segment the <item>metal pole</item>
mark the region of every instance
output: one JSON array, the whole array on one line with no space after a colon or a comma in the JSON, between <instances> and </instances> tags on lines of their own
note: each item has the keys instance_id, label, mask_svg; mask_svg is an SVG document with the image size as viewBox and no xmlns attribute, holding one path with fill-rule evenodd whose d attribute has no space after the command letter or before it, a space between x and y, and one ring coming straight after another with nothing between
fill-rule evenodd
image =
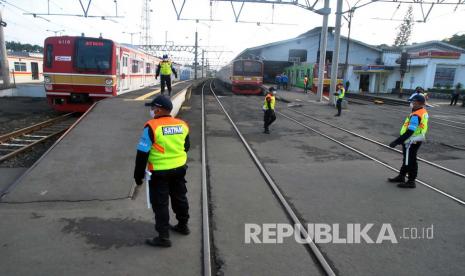
<instances>
[{"instance_id":1,"label":"metal pole","mask_svg":"<svg viewBox=\"0 0 465 276\"><path fill-rule=\"evenodd\" d=\"M334 95L333 94L336 90L337 77L338 69L339 58L340 46L340 33L341 29L342 9L342 0L338 0L337 3L336 20L335 27L334 42L335 46L332 59L331 74L331 79L329 95L329 104L331 105L333 102Z\"/></svg>"},{"instance_id":2,"label":"metal pole","mask_svg":"<svg viewBox=\"0 0 465 276\"><path fill-rule=\"evenodd\" d=\"M3 82L3 87L6 88L10 87L10 76L8 60L5 42L4 37L4 33L3 29L6 24L4 21L3 23L1 11L0 9L0 54L1 70Z\"/></svg>"},{"instance_id":3,"label":"metal pole","mask_svg":"<svg viewBox=\"0 0 465 276\"><path fill-rule=\"evenodd\" d=\"M349 13L348 33L347 41L346 46L345 64L343 70L343 75L344 79L348 80L348 74L346 77L346 75L348 71L348 61L349 51L350 39L351 29L351 25L353 14L355 10L353 9L351 9Z\"/></svg>"},{"instance_id":4,"label":"metal pole","mask_svg":"<svg viewBox=\"0 0 465 276\"><path fill-rule=\"evenodd\" d=\"M320 58L318 66L319 71L318 78L318 82L317 101L322 101L323 94L324 76L325 67L326 53L327 42L328 26L328 20L329 14L325 14L327 15L323 15L323 24L321 32L320 54ZM324 5L324 9L329 9L329 0L325 0Z\"/></svg>"},{"instance_id":5,"label":"metal pole","mask_svg":"<svg viewBox=\"0 0 465 276\"><path fill-rule=\"evenodd\" d=\"M204 77L204 55L205 51L206 50L202 49L202 64L201 73L202 71L201 75L203 79Z\"/></svg>"},{"instance_id":6,"label":"metal pole","mask_svg":"<svg viewBox=\"0 0 465 276\"><path fill-rule=\"evenodd\" d=\"M196 30L195 35L195 51L194 68L194 79L197 80L197 65L198 61L197 63L198 53L198 34Z\"/></svg>"}]
</instances>

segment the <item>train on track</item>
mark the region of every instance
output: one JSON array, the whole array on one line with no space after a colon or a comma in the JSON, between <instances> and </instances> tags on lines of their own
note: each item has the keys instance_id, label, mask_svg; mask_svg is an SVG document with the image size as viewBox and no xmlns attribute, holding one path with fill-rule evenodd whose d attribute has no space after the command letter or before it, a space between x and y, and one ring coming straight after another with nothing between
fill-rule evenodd
<instances>
[{"instance_id":1,"label":"train on track","mask_svg":"<svg viewBox=\"0 0 465 276\"><path fill-rule=\"evenodd\" d=\"M284 71L289 78L290 85L295 87L304 88L304 78L306 74L308 77L309 83L308 87L314 92L317 93L318 77L318 64L303 63L290 66L285 68ZM329 92L330 85L331 81L331 65L326 65L325 70L324 77L323 92ZM341 67L338 73L337 83L343 83L342 75L342 71Z\"/></svg>"},{"instance_id":2,"label":"train on track","mask_svg":"<svg viewBox=\"0 0 465 276\"><path fill-rule=\"evenodd\" d=\"M131 45L125 44L119 44L109 39L86 37L61 36L59 37L47 37L44 43L44 61L43 66L45 90L48 102L55 110L69 112L84 112L96 101L115 96L159 83L155 78L156 68L161 59ZM182 80L190 79L192 75L189 68L174 64Z\"/></svg>"},{"instance_id":3,"label":"train on track","mask_svg":"<svg viewBox=\"0 0 465 276\"><path fill-rule=\"evenodd\" d=\"M231 89L233 93L238 94L260 94L264 92L262 87L263 83L263 62L259 60L243 59L239 59L233 61L219 70L215 76L226 86Z\"/></svg>"}]
</instances>

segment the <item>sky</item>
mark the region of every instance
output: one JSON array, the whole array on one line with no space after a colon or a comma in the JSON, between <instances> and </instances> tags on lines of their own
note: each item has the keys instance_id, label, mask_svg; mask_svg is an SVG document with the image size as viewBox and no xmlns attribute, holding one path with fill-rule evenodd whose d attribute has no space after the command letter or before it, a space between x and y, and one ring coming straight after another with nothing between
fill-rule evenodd
<instances>
[{"instance_id":1,"label":"sky","mask_svg":"<svg viewBox=\"0 0 465 276\"><path fill-rule=\"evenodd\" d=\"M225 64L246 48L295 37L315 27L321 26L323 17L311 11L291 5L278 5L264 4L246 3L238 20L242 22L236 23L231 3L224 1L213 1L210 7L210 0L185 0L185 5L181 14L181 19L212 19L216 21L177 20L177 16L171 0L152 0L148 3L152 11L150 15L152 44L165 44L165 39L169 44L182 45L194 45L194 33L198 32L200 46L208 47L206 55L212 65L220 66ZM0 7L3 19L8 25L5 29L5 40L42 45L45 38L54 35L53 31L64 30L61 34L72 35L101 36L123 43L130 43L130 32L140 32L141 26L142 0L118 0L118 15L124 17L111 20L102 20L98 18L90 18L63 16L31 16L23 13L47 13L47 3L50 2L50 13L84 14L78 0L0 0ZM378 2L367 5L356 10L352 22L351 37L372 45L393 44L399 26L410 4ZM465 15L465 5L435 5L425 23L415 23L413 29L410 43L444 39L456 34L465 34L465 25L463 19ZM116 11L114 0L92 0L88 15L115 15ZM351 7L370 2L370 0L344 0L343 11L347 11ZM332 13L329 19L329 26L335 26L336 0L330 0ZM420 4L413 4L415 20L423 20ZM341 34L347 37L348 29L347 21L343 19ZM179 10L184 0L173 0ZM135 45L139 43L139 34L134 34L133 39ZM323 0L319 0L315 8L323 8ZM192 54L186 53L178 56L191 59ZM240 7L240 3L235 3L237 11ZM424 6L424 13L428 12L428 7ZM89 0L81 0L85 5ZM444 0L450 3L458 1ZM266 24L273 22L277 24Z\"/></svg>"}]
</instances>

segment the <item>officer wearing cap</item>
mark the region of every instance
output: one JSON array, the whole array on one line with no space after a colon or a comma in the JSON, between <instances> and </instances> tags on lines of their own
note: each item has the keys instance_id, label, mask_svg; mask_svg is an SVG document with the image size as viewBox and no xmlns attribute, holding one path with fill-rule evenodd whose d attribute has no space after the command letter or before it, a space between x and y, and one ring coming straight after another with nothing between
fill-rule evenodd
<instances>
[{"instance_id":1,"label":"officer wearing cap","mask_svg":"<svg viewBox=\"0 0 465 276\"><path fill-rule=\"evenodd\" d=\"M269 127L276 119L275 110L274 112L276 99L275 100L276 91L274 87L270 87L265 98L263 107L264 113L264 133L269 134Z\"/></svg>"},{"instance_id":2,"label":"officer wearing cap","mask_svg":"<svg viewBox=\"0 0 465 276\"><path fill-rule=\"evenodd\" d=\"M428 114L425 108L425 97L421 93L411 98L412 104L412 112L405 120L400 132L400 136L388 146L394 147L400 144L402 145L403 157L403 163L399 175L393 178L388 178L389 182L399 183L397 187L406 188L416 188L415 180L418 174L417 153L423 141L425 141L425 136L428 129ZM408 174L408 179L405 183L405 178Z\"/></svg>"},{"instance_id":3,"label":"officer wearing cap","mask_svg":"<svg viewBox=\"0 0 465 276\"><path fill-rule=\"evenodd\" d=\"M177 73L171 62L168 58L167 54L163 55L163 59L159 64L157 67L155 79L156 77L156 80L161 73L160 83L161 87L161 93L163 96L165 89L165 83L168 88L169 96L171 96L171 74L174 74L176 79L177 77Z\"/></svg>"},{"instance_id":4,"label":"officer wearing cap","mask_svg":"<svg viewBox=\"0 0 465 276\"><path fill-rule=\"evenodd\" d=\"M412 102L413 97L415 97L417 95L421 95L427 99L427 95L422 87L418 86L415 89L414 93L409 97L408 102Z\"/></svg>"},{"instance_id":5,"label":"officer wearing cap","mask_svg":"<svg viewBox=\"0 0 465 276\"><path fill-rule=\"evenodd\" d=\"M155 228L159 236L145 241L151 246L170 247L172 242L169 239L169 198L171 198L171 206L178 222L177 226L171 226L171 229L182 234L187 235L191 232L188 227L189 211L185 176L187 169L187 152L190 146L189 137L189 128L187 123L170 115L173 105L169 98L159 95L150 104L151 108L150 115L153 118L146 123L137 148L136 164L134 174L135 181L137 185L142 185L146 169L151 172L151 178L149 182L150 192L150 200L155 216Z\"/></svg>"}]
</instances>

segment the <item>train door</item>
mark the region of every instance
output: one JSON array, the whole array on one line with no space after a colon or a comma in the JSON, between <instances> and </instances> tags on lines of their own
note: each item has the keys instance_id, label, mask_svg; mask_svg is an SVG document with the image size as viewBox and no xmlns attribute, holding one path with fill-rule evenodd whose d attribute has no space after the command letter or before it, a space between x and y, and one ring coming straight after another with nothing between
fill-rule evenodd
<instances>
[{"instance_id":1,"label":"train door","mask_svg":"<svg viewBox=\"0 0 465 276\"><path fill-rule=\"evenodd\" d=\"M128 55L123 54L122 59L122 66L121 70L122 78L122 89L125 90L129 89L129 76L128 63L129 59Z\"/></svg>"},{"instance_id":2,"label":"train door","mask_svg":"<svg viewBox=\"0 0 465 276\"><path fill-rule=\"evenodd\" d=\"M39 72L38 63L36 62L31 62L31 66L32 78L34 80L38 80L39 78Z\"/></svg>"},{"instance_id":3,"label":"train door","mask_svg":"<svg viewBox=\"0 0 465 276\"><path fill-rule=\"evenodd\" d=\"M120 79L121 71L121 67L120 52L120 48L116 48L116 74L117 82L116 87L117 95L121 90L121 77Z\"/></svg>"}]
</instances>

